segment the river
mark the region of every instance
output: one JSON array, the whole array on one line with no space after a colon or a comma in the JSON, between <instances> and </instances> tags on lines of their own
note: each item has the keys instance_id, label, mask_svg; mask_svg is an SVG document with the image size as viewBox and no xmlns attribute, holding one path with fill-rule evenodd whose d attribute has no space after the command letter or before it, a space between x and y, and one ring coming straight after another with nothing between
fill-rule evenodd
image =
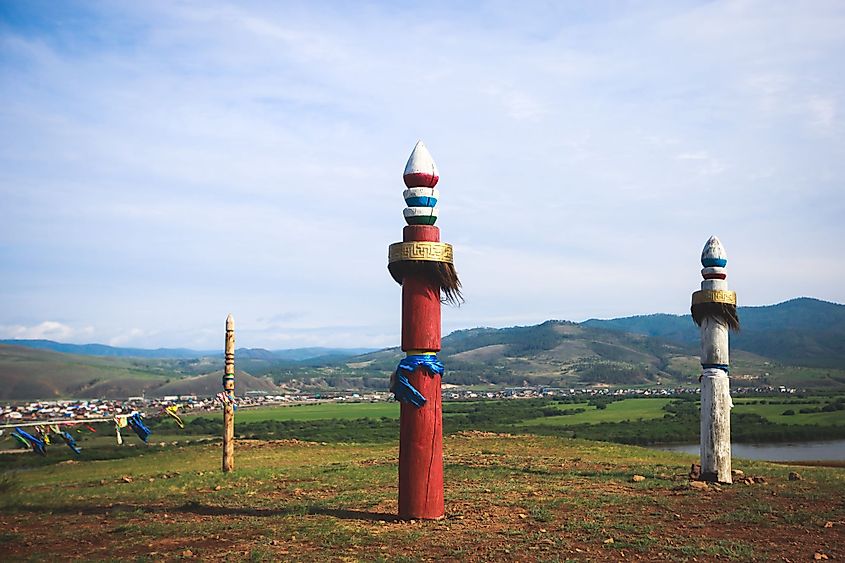
<instances>
[{"instance_id":1,"label":"river","mask_svg":"<svg viewBox=\"0 0 845 563\"><path fill-rule=\"evenodd\" d=\"M817 460L836 461L845 461L845 440L793 443L774 443L744 444L736 443L732 444L732 457L768 461L813 461ZM699 444L675 444L677 445L650 446L655 449L681 452L699 455Z\"/></svg>"}]
</instances>

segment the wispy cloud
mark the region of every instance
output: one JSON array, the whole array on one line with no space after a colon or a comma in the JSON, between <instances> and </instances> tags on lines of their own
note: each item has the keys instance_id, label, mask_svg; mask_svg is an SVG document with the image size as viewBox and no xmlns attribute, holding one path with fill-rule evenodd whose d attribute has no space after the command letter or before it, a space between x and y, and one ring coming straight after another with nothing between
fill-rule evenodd
<instances>
[{"instance_id":1,"label":"wispy cloud","mask_svg":"<svg viewBox=\"0 0 845 563\"><path fill-rule=\"evenodd\" d=\"M811 121L812 125L823 131L828 132L833 131L837 114L837 102L835 98L825 96L813 95L807 101L807 108L811 116Z\"/></svg>"}]
</instances>

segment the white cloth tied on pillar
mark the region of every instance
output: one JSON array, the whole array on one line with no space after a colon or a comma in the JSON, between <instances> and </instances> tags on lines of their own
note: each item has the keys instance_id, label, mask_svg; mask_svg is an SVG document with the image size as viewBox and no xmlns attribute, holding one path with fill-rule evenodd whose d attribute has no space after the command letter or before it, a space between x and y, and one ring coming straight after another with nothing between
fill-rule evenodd
<instances>
[{"instance_id":1,"label":"white cloth tied on pillar","mask_svg":"<svg viewBox=\"0 0 845 563\"><path fill-rule=\"evenodd\" d=\"M721 369L713 368L707 368L702 370L702 378L723 378L729 380L729 376L727 372ZM732 399L728 394L727 399L730 408L734 407Z\"/></svg>"}]
</instances>

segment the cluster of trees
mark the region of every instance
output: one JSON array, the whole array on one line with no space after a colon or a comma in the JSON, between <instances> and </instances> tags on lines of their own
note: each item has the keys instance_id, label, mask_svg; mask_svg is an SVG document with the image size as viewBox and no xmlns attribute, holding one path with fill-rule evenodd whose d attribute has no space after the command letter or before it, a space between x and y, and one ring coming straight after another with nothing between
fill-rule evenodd
<instances>
[{"instance_id":1,"label":"cluster of trees","mask_svg":"<svg viewBox=\"0 0 845 563\"><path fill-rule=\"evenodd\" d=\"M832 412L845 410L845 398L841 397L821 407L807 407L799 409L799 414L809 414L827 412ZM789 409L781 413L785 416L790 416L795 415L795 411L793 409Z\"/></svg>"}]
</instances>

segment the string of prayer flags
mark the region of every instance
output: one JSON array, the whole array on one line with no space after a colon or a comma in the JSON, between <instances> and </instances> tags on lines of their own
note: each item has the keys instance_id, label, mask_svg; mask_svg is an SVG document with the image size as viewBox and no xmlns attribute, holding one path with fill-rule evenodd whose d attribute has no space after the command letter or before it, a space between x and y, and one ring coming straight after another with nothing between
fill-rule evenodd
<instances>
[{"instance_id":1,"label":"string of prayer flags","mask_svg":"<svg viewBox=\"0 0 845 563\"><path fill-rule=\"evenodd\" d=\"M144 443L148 443L148 437L154 433L144 422L142 413L136 411L131 414L116 414L110 419L99 419L87 421L54 421L42 423L22 423L7 434L17 442L18 446L24 449L31 449L36 453L42 456L46 456L46 446L51 444L51 434L56 443L59 437L75 454L80 455L82 450L77 443L77 439L73 433L74 428L78 433L86 430L97 433L92 424L110 422L114 424L117 445L123 445L121 429L129 427ZM185 429L184 422L178 412L181 405L171 405L162 409L158 417L167 416L173 419L180 428ZM31 434L20 426L31 426ZM0 427L0 436L4 435L5 429ZM229 397L221 393L227 400L232 401ZM8 424L5 428L10 428L14 425Z\"/></svg>"}]
</instances>

